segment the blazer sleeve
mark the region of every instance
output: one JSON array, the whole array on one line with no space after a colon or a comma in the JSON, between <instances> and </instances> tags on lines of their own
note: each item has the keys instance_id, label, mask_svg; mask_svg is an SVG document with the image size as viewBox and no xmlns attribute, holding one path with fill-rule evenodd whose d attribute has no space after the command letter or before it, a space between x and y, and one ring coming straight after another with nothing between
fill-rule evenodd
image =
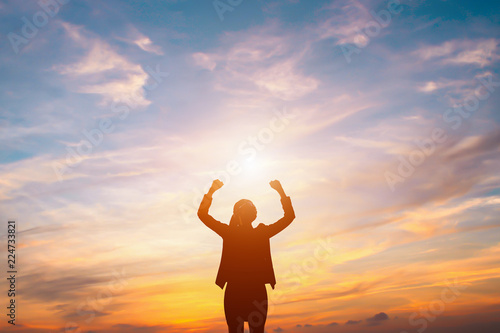
<instances>
[{"instance_id":1,"label":"blazer sleeve","mask_svg":"<svg viewBox=\"0 0 500 333\"><path fill-rule=\"evenodd\" d=\"M212 202L212 198L206 195L204 195L198 210L198 216L203 223L208 227L218 234L219 236L224 237L228 229L228 225L220 222L213 218L208 212Z\"/></svg>"},{"instance_id":2,"label":"blazer sleeve","mask_svg":"<svg viewBox=\"0 0 500 333\"><path fill-rule=\"evenodd\" d=\"M282 207L284 211L284 216L276 222L270 225L266 226L265 230L268 237L270 238L277 234L287 227L295 219L295 215L291 200L289 196L281 198Z\"/></svg>"}]
</instances>

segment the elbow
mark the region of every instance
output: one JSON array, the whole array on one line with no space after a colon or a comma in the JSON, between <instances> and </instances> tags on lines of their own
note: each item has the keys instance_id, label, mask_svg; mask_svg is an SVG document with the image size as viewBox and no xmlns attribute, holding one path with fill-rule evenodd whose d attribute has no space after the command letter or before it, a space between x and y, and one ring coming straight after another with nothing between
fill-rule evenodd
<instances>
[{"instance_id":1,"label":"elbow","mask_svg":"<svg viewBox=\"0 0 500 333\"><path fill-rule=\"evenodd\" d=\"M285 219L291 223L295 218L296 217L294 211L292 210L291 212L287 212L284 217L285 217Z\"/></svg>"}]
</instances>

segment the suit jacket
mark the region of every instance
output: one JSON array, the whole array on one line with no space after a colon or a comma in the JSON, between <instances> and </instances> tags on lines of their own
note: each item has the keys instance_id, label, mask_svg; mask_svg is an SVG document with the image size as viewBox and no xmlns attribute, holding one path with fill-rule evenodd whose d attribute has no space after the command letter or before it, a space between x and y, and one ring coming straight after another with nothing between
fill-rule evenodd
<instances>
[{"instance_id":1,"label":"suit jacket","mask_svg":"<svg viewBox=\"0 0 500 333\"><path fill-rule=\"evenodd\" d=\"M202 222L223 238L223 246L221 259L216 279L216 284L222 289L227 282L236 281L258 283L264 284L269 283L274 290L276 282L271 256L270 243L270 238L278 233L291 223L295 217L294 211L291 202L290 197L283 197L281 201L284 212L283 218L270 225L259 224L256 228L244 228L234 225L231 226L220 222L211 217L208 212L213 199L205 194L198 211L198 215Z\"/></svg>"}]
</instances>

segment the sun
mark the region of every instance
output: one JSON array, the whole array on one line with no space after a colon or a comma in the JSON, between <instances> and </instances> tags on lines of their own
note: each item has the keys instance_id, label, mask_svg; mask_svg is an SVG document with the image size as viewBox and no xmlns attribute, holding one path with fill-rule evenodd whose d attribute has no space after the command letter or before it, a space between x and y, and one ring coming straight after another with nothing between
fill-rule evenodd
<instances>
[{"instance_id":1,"label":"sun","mask_svg":"<svg viewBox=\"0 0 500 333\"><path fill-rule=\"evenodd\" d=\"M264 183L268 182L272 180L272 162L264 156L257 156L253 158L245 160L241 162L241 170L240 174L235 177L235 181L239 183L248 185Z\"/></svg>"}]
</instances>

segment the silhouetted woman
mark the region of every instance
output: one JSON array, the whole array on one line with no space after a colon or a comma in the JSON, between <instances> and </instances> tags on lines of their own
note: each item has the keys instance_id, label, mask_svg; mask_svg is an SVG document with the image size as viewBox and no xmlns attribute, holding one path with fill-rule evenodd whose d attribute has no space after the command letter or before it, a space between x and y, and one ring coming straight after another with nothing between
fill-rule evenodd
<instances>
[{"instance_id":1,"label":"silhouetted woman","mask_svg":"<svg viewBox=\"0 0 500 333\"><path fill-rule=\"evenodd\" d=\"M257 210L251 201L243 199L235 204L229 225L217 221L208 213L212 200L213 193L222 187L223 183L219 180L214 180L212 186L201 202L198 212L198 216L203 223L223 238L222 256L216 280L216 284L223 289L227 282L224 299L224 307L226 320L230 333L243 333L244 321L249 322L250 333L263 333L268 309L268 302L265 284L269 283L273 289L276 283L270 252L270 238L286 228L293 220L295 216L290 199L285 193L279 181L275 180L270 182L271 187L280 194L282 206L284 210L284 217L270 225L259 224L255 229L252 224L257 215Z\"/></svg>"}]
</instances>

